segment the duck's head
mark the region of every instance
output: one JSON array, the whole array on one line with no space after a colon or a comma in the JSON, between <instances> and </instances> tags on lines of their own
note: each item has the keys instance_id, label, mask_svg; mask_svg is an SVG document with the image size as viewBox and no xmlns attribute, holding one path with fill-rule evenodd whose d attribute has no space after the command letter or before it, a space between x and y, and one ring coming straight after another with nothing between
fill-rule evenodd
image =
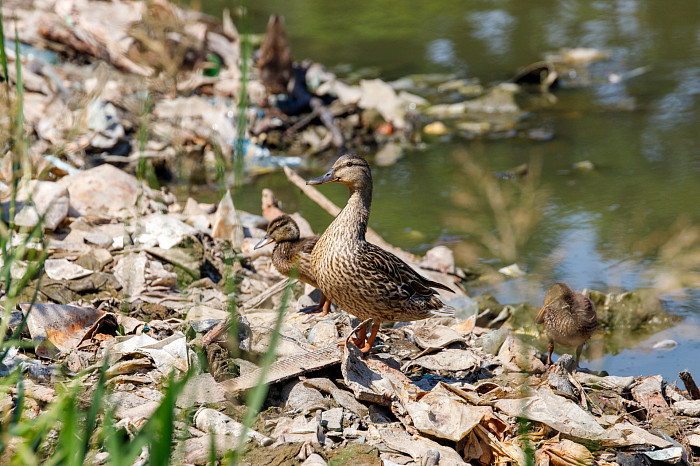
<instances>
[{"instance_id":1,"label":"duck's head","mask_svg":"<svg viewBox=\"0 0 700 466\"><path fill-rule=\"evenodd\" d=\"M339 182L345 185L352 190L359 189L366 186L371 186L372 181L371 172L369 165L365 159L359 155L355 154L348 154L341 156L327 173L321 176L307 181L307 185L317 185L332 182Z\"/></svg>"},{"instance_id":2,"label":"duck's head","mask_svg":"<svg viewBox=\"0 0 700 466\"><path fill-rule=\"evenodd\" d=\"M544 305L546 306L551 305L557 303L569 302L574 293L570 287L564 283L559 282L554 284L550 287L546 293L544 300Z\"/></svg>"},{"instance_id":3,"label":"duck's head","mask_svg":"<svg viewBox=\"0 0 700 466\"><path fill-rule=\"evenodd\" d=\"M255 245L254 249L260 248L272 242L294 241L299 239L300 235L300 231L296 222L292 218L287 215L283 215L276 218L269 223L265 237Z\"/></svg>"}]
</instances>

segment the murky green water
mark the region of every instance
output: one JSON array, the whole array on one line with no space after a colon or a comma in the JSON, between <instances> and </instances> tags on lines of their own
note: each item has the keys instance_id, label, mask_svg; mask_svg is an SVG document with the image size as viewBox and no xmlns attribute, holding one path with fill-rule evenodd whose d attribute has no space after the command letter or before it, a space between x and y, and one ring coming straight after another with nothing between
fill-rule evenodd
<instances>
[{"instance_id":1,"label":"murky green water","mask_svg":"<svg viewBox=\"0 0 700 466\"><path fill-rule=\"evenodd\" d=\"M627 0L609 2L483 1L409 1L363 0L351 2L261 0L249 5L252 32L263 32L269 13L284 14L295 59L309 58L332 68L346 64L387 80L414 73L450 72L465 78L477 77L486 85L509 79L520 68L561 47L593 47L610 51L610 59L593 66L594 83L589 87L556 90L557 104L528 116L534 127L553 132L551 140L535 141L524 138L467 140L456 136L428 143L426 150L406 153L393 167L374 168L375 188L371 225L390 242L419 253L439 242L452 244L463 264L467 259L458 246L471 240L453 219L469 215L458 200L470 180L463 169L466 153L483 161L490 170L501 171L538 159L542 166L542 183L550 192L542 220L518 262L530 272L526 278L508 281L493 290L502 302L527 301L540 304L547 285L562 280L577 288L596 288L653 286L660 275L652 271L667 265L653 252L641 254L636 246L651 238L671 238L671 225L683 216L700 225L700 3L694 0L659 2ZM700 292L685 289L685 293L667 294L668 306L686 317L682 325L657 335L638 346L589 363L618 375L660 373L672 379L684 368L700 370L695 356L700 348ZM278 175L263 177L236 194L236 206L258 212L260 189L271 186L291 211L299 210L321 231L331 219ZM649 73L615 84L606 79L611 73L625 73L642 66L651 66ZM341 206L348 195L342 185L320 188ZM675 339L680 345L667 353L650 349L654 343L667 338ZM570 170L574 162L590 160L597 168L588 174ZM211 14L229 4L214 1L204 3ZM325 161L319 161L319 169L307 175L315 176L325 169Z\"/></svg>"}]
</instances>

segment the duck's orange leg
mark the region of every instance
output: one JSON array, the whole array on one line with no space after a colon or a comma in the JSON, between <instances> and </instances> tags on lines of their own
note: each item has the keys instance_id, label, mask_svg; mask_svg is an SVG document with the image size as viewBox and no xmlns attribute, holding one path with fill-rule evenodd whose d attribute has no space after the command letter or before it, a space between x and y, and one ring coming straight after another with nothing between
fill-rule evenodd
<instances>
[{"instance_id":1,"label":"duck's orange leg","mask_svg":"<svg viewBox=\"0 0 700 466\"><path fill-rule=\"evenodd\" d=\"M325 317L328 313L331 305L331 301L326 298L324 294L322 294L318 305L305 308L300 310L300 312L307 313L314 313L321 312L317 315L313 315L306 319L303 323L307 323L315 321Z\"/></svg>"},{"instance_id":2,"label":"duck's orange leg","mask_svg":"<svg viewBox=\"0 0 700 466\"><path fill-rule=\"evenodd\" d=\"M371 349L373 345L380 326L380 325L376 323L372 325L370 335L366 340L364 345L362 346L357 345L363 353L368 353ZM366 327L364 331L364 336L366 337Z\"/></svg>"},{"instance_id":3,"label":"duck's orange leg","mask_svg":"<svg viewBox=\"0 0 700 466\"><path fill-rule=\"evenodd\" d=\"M357 331L357 338L349 337L336 341L339 346L345 346L345 342L349 340L364 353L368 353L371 349L377 334L379 328L379 324L372 325L369 339L367 336L367 327L372 321L372 319L368 319L359 325L361 326L356 327L351 334Z\"/></svg>"},{"instance_id":4,"label":"duck's orange leg","mask_svg":"<svg viewBox=\"0 0 700 466\"><path fill-rule=\"evenodd\" d=\"M326 316L328 313L330 309L331 304L332 304L330 300L328 300L323 293L320 299L319 306L321 306L322 310L322 312L315 318L319 319Z\"/></svg>"}]
</instances>

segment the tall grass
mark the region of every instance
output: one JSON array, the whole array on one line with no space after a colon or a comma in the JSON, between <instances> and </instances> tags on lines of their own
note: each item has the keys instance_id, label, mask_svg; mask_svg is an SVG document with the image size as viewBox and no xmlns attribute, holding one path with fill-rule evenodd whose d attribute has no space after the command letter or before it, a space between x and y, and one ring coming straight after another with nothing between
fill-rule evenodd
<instances>
[{"instance_id":1,"label":"tall grass","mask_svg":"<svg viewBox=\"0 0 700 466\"><path fill-rule=\"evenodd\" d=\"M242 2L241 29L243 33L241 35L241 88L237 105L238 109L237 120L237 138L235 142L234 153L234 175L235 185L240 186L243 182L243 178L245 158L245 144L247 124L247 114L248 100L247 85L250 73L249 63L252 58L252 45L250 39L250 26L247 11L247 2Z\"/></svg>"}]
</instances>

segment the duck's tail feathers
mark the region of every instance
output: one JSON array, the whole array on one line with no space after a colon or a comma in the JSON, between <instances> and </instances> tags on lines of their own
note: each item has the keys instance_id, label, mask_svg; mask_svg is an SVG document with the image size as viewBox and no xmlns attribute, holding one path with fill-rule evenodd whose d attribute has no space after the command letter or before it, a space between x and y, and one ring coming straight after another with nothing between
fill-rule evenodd
<instances>
[{"instance_id":1,"label":"duck's tail feathers","mask_svg":"<svg viewBox=\"0 0 700 466\"><path fill-rule=\"evenodd\" d=\"M434 281L426 279L427 285L428 286L432 288L437 288L442 289L446 291L448 291L452 293L456 292L451 288L441 283Z\"/></svg>"},{"instance_id":2,"label":"duck's tail feathers","mask_svg":"<svg viewBox=\"0 0 700 466\"><path fill-rule=\"evenodd\" d=\"M439 309L433 310L432 309L431 313L433 316L440 317L450 317L454 316L455 310L456 309L452 307L446 305Z\"/></svg>"}]
</instances>

